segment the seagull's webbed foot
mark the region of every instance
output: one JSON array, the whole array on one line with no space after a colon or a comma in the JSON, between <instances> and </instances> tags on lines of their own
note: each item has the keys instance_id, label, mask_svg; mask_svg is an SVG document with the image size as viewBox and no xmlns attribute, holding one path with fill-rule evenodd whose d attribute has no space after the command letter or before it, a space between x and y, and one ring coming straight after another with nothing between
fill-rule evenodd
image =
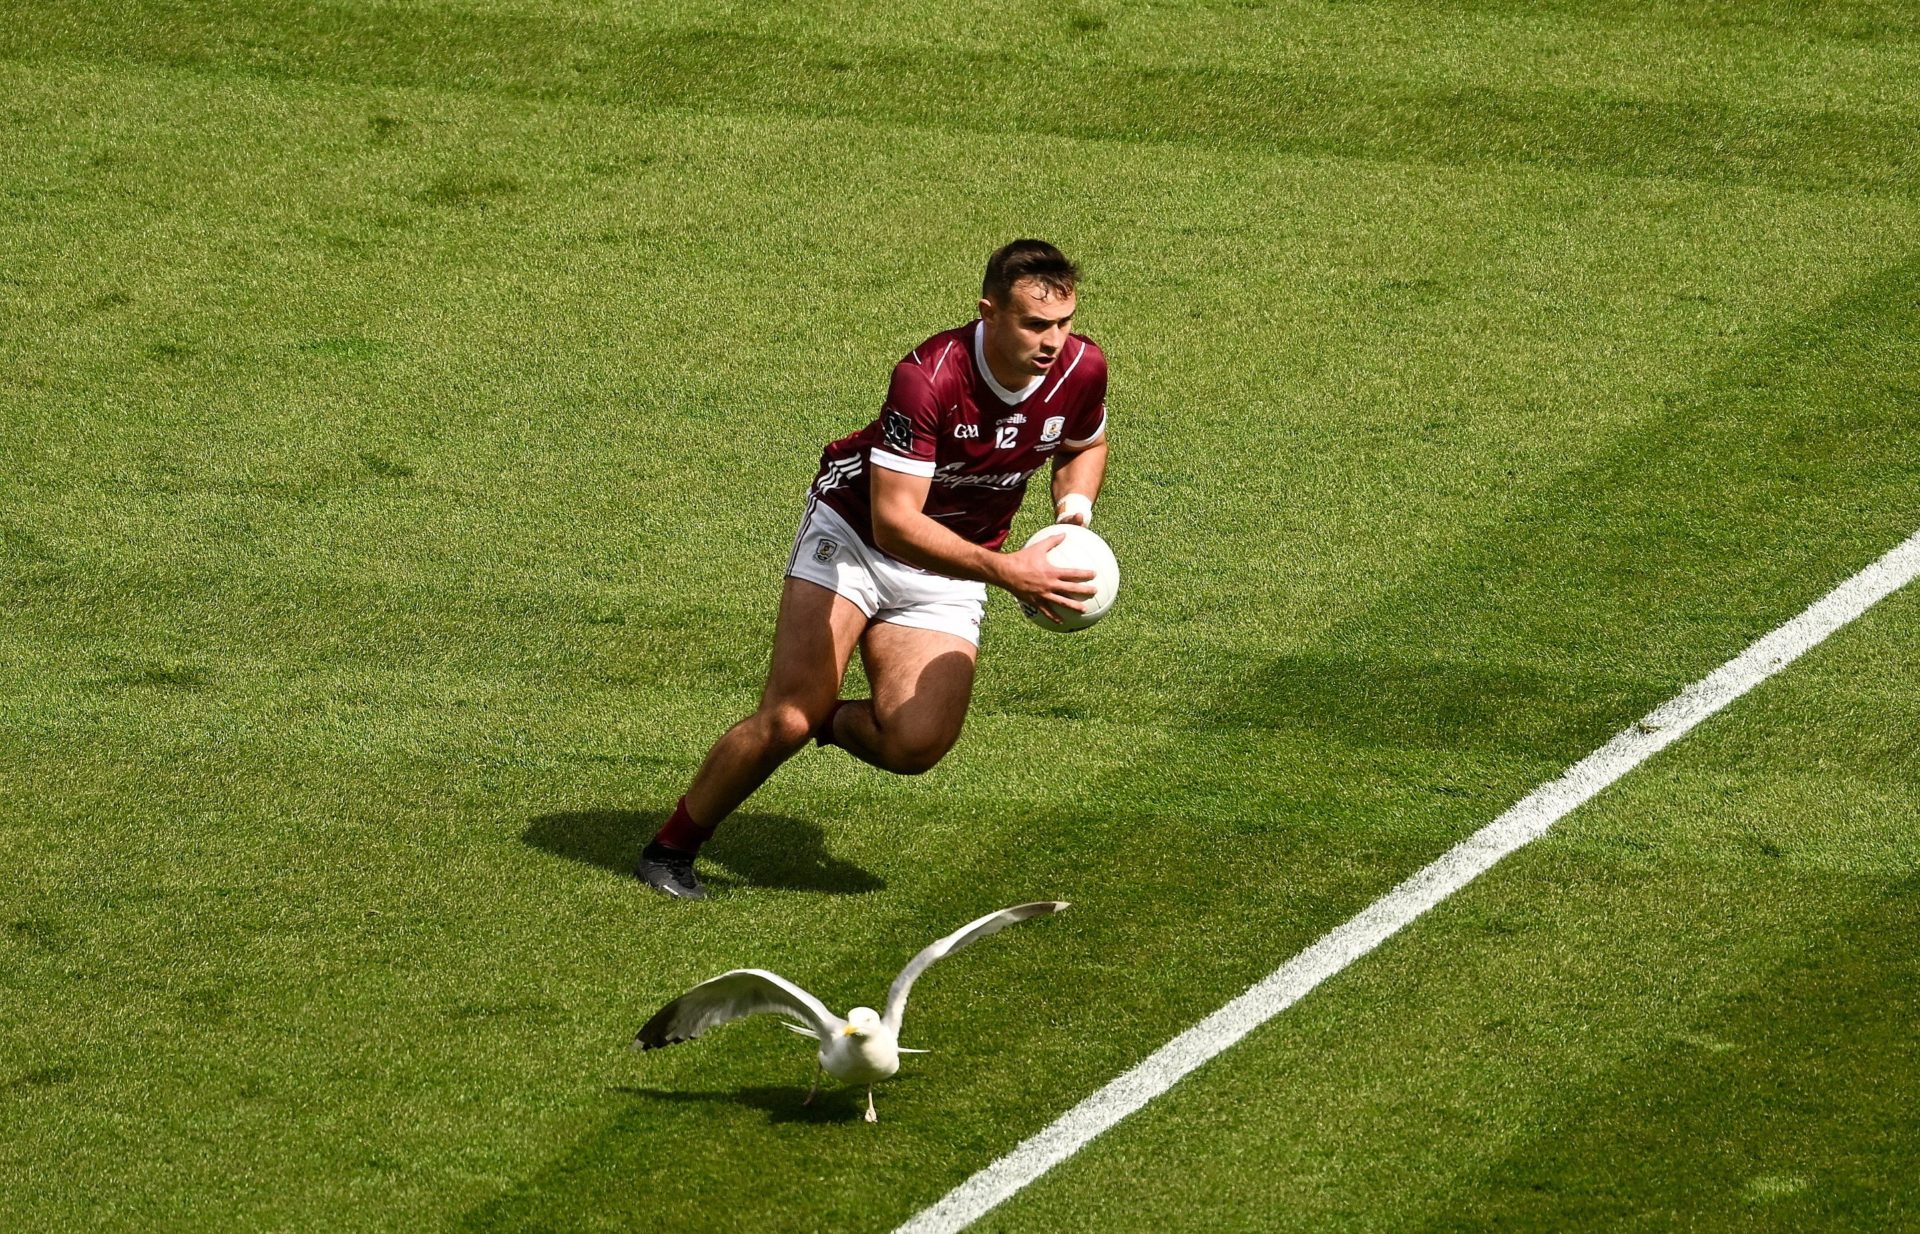
<instances>
[{"instance_id":1,"label":"seagull's webbed foot","mask_svg":"<svg viewBox=\"0 0 1920 1234\"><path fill-rule=\"evenodd\" d=\"M867 1108L864 1117L864 1121L871 1123L875 1123L879 1122L873 1099L872 1087L869 1087L867 1097Z\"/></svg>"}]
</instances>

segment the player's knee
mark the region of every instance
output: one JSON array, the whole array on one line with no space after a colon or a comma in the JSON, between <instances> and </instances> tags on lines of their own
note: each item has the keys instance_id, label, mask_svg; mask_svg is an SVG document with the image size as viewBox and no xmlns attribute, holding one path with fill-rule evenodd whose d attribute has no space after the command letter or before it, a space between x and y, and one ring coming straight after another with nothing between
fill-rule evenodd
<instances>
[{"instance_id":1,"label":"player's knee","mask_svg":"<svg viewBox=\"0 0 1920 1234\"><path fill-rule=\"evenodd\" d=\"M814 722L802 708L792 705L779 705L765 711L760 715L765 742L771 749L783 755L789 755L801 749L811 737L814 729Z\"/></svg>"},{"instance_id":2,"label":"player's knee","mask_svg":"<svg viewBox=\"0 0 1920 1234\"><path fill-rule=\"evenodd\" d=\"M894 771L905 775L921 775L935 767L953 745L952 738L941 735L915 735L896 740L890 753Z\"/></svg>"}]
</instances>

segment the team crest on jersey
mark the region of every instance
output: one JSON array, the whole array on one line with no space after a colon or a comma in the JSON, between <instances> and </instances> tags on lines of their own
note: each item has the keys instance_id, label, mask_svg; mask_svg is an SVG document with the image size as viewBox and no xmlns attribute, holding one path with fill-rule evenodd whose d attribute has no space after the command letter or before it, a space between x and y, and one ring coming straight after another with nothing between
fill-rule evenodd
<instances>
[{"instance_id":1,"label":"team crest on jersey","mask_svg":"<svg viewBox=\"0 0 1920 1234\"><path fill-rule=\"evenodd\" d=\"M1052 442L1059 438L1064 428L1065 416L1052 416L1045 419L1040 440L1044 443Z\"/></svg>"},{"instance_id":2,"label":"team crest on jersey","mask_svg":"<svg viewBox=\"0 0 1920 1234\"><path fill-rule=\"evenodd\" d=\"M911 421L906 414L888 407L882 413L882 430L885 443L894 452L904 455L911 454L913 442L913 433Z\"/></svg>"},{"instance_id":3,"label":"team crest on jersey","mask_svg":"<svg viewBox=\"0 0 1920 1234\"><path fill-rule=\"evenodd\" d=\"M822 537L813 555L815 560L824 563L830 561L836 554L839 546L834 540Z\"/></svg>"}]
</instances>

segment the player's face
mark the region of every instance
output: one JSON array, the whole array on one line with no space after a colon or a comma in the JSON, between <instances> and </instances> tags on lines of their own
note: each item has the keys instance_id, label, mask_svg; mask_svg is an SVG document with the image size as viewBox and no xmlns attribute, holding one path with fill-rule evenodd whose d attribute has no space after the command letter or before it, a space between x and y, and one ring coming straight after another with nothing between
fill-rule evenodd
<instances>
[{"instance_id":1,"label":"player's face","mask_svg":"<svg viewBox=\"0 0 1920 1234\"><path fill-rule=\"evenodd\" d=\"M1033 279L1022 279L1014 284L1004 305L985 298L979 303L989 357L1015 372L1023 381L1047 372L1058 359L1067 340L1076 306L1075 293L1060 294Z\"/></svg>"}]
</instances>

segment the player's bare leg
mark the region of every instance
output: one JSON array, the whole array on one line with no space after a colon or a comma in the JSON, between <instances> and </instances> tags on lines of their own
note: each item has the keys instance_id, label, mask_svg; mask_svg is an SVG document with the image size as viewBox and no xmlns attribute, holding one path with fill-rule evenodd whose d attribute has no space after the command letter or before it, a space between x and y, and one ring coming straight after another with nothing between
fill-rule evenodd
<instances>
[{"instance_id":1,"label":"player's bare leg","mask_svg":"<svg viewBox=\"0 0 1920 1234\"><path fill-rule=\"evenodd\" d=\"M833 714L831 741L870 764L901 774L919 774L934 767L958 739L969 706L978 649L969 640L944 632L880 622L870 626L860 646L873 698L846 703Z\"/></svg>"},{"instance_id":2,"label":"player's bare leg","mask_svg":"<svg viewBox=\"0 0 1920 1234\"><path fill-rule=\"evenodd\" d=\"M688 810L704 825L712 826L734 811L777 767L801 749L834 705L853 650L868 622L854 603L816 584L789 577L785 582L769 674L758 709L727 732L709 752L686 795Z\"/></svg>"},{"instance_id":3,"label":"player's bare leg","mask_svg":"<svg viewBox=\"0 0 1920 1234\"><path fill-rule=\"evenodd\" d=\"M757 711L733 726L714 744L674 813L644 853L635 873L657 890L681 898L703 898L705 893L692 874L692 857L725 817L733 812L769 775L803 746L832 711L852 653L868 620L854 603L821 586L790 577L784 585L775 634L771 666Z\"/></svg>"}]
</instances>

